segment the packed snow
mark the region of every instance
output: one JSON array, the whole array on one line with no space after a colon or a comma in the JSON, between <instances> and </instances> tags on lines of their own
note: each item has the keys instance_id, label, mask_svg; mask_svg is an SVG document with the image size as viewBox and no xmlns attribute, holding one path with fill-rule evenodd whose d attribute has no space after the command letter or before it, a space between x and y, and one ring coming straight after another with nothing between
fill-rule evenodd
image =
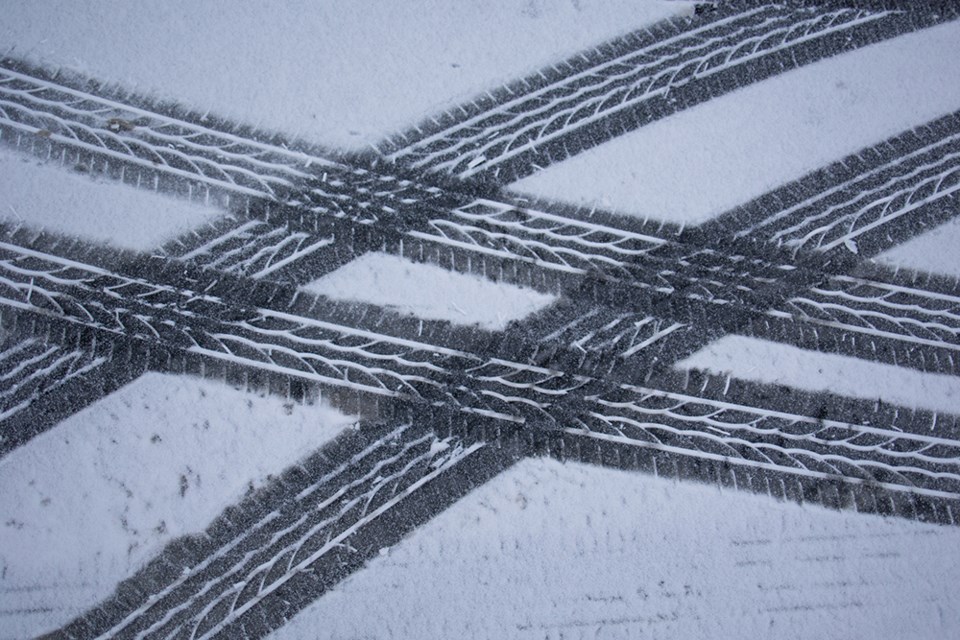
<instances>
[{"instance_id":1,"label":"packed snow","mask_svg":"<svg viewBox=\"0 0 960 640\"><path fill-rule=\"evenodd\" d=\"M954 21L811 64L744 88L653 123L545 169L512 185L515 191L584 206L594 206L634 216L683 224L698 224L856 151L960 108L960 21Z\"/></svg>"},{"instance_id":2,"label":"packed snow","mask_svg":"<svg viewBox=\"0 0 960 640\"><path fill-rule=\"evenodd\" d=\"M149 373L76 414L0 459L0 627L0 638L13 640L56 629L112 593L117 583L133 574L176 537L202 532L222 510L323 445L354 421L324 404L299 404L236 390L224 384L186 377Z\"/></svg>"},{"instance_id":3,"label":"packed snow","mask_svg":"<svg viewBox=\"0 0 960 640\"><path fill-rule=\"evenodd\" d=\"M691 356L677 363L676 367L682 369L699 369L753 381L779 384L810 391L822 391L858 398L881 401L888 404L960 415L960 376L936 374L845 356L801 349L793 346L744 336L729 335L716 340Z\"/></svg>"},{"instance_id":4,"label":"packed snow","mask_svg":"<svg viewBox=\"0 0 960 640\"><path fill-rule=\"evenodd\" d=\"M547 459L529 459L482 486L319 599L269 637L273 640L376 637L421 638L707 638L940 639L960 635L960 610L955 605L955 585L960 578L960 530L775 501L767 497Z\"/></svg>"},{"instance_id":5,"label":"packed snow","mask_svg":"<svg viewBox=\"0 0 960 640\"><path fill-rule=\"evenodd\" d=\"M109 244L116 247L144 251L156 248L191 228L222 215L222 211L107 180L94 180L87 174L48 163L43 163L32 157L0 148L0 220L13 225L23 224L30 227Z\"/></svg>"},{"instance_id":6,"label":"packed snow","mask_svg":"<svg viewBox=\"0 0 960 640\"><path fill-rule=\"evenodd\" d=\"M241 7L190 0L103 1L50 0L6 4L0 32L0 51L78 71L206 111L339 148L362 148L436 113L596 44L674 15L691 13L694 3L657 0L468 0L452 3L361 0L320 3L304 0L246 3Z\"/></svg>"},{"instance_id":7,"label":"packed snow","mask_svg":"<svg viewBox=\"0 0 960 640\"><path fill-rule=\"evenodd\" d=\"M445 320L462 325L477 325L482 328L492 330L504 329L510 321L520 319L554 302L555 296L504 283L495 283L478 276L453 272L431 264L416 263L401 257L372 251L302 288L307 291L324 295L334 299L357 301L376 304L425 319Z\"/></svg>"}]
</instances>

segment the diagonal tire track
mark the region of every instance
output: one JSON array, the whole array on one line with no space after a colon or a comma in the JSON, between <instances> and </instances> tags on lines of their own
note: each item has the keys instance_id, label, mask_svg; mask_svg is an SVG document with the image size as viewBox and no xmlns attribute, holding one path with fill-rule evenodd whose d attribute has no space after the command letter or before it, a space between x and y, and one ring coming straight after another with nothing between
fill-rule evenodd
<instances>
[{"instance_id":1,"label":"diagonal tire track","mask_svg":"<svg viewBox=\"0 0 960 640\"><path fill-rule=\"evenodd\" d=\"M685 380L682 384L668 375L660 375L653 383L653 387L620 386L612 391L607 384L592 383L559 403L549 405L553 423L537 422L544 412L524 413L517 402L507 402L497 407L518 412L529 433L541 434L544 428L555 428L555 422L566 421L580 426L549 432L550 436L543 440L542 450L560 457L571 457L606 464L641 467L652 464L655 473L672 466L673 475L701 479L711 479L781 496L866 511L885 512L948 523L955 523L956 495L956 438L948 419L920 412L913 414L905 433L900 430L901 410L895 409L893 414L875 409L872 414L863 404L845 405L838 410L824 408L839 399L800 393L780 413L762 408L771 402L763 398L733 404L706 392L720 383L715 378L704 378L702 387L696 389L698 381ZM813 284L819 285L805 295L815 304L821 302L824 296L840 291L847 303L841 312L854 315L857 321L874 330L879 330L870 319L871 299L881 308L915 313L919 307L922 315L949 319L944 327L922 327L923 331L942 331L927 340L948 344L953 339L950 326L953 304L931 295L930 291L882 291L882 282L861 279L848 283L837 274L824 286L824 272L817 273L815 278L796 277L803 286L784 285L769 277L770 263L754 266L745 271L739 266L720 266L703 257L698 248L679 251L673 247L665 248L659 238L644 239L642 254L645 260L649 253L653 265L662 265L690 256L702 256L672 273L653 272L647 267L647 278L641 282L646 289L664 289L661 294L684 294L690 301L699 298L713 300L712 304L726 301L724 295L744 307L753 306L758 312L769 307L766 303L785 300L793 306L789 318L810 315L824 328L837 320L819 307L816 314L800 310L807 301L795 302L788 296ZM554 336L539 344L527 340L520 352L533 352L534 357L544 356L539 362L552 367L563 359L556 356L555 344L569 338L602 367L611 360L608 354L619 349L621 354L637 349L640 354L651 344L643 344L652 338L654 345L681 336L681 329L672 319L636 314L634 309L626 309L607 302L593 324L587 323L585 334L573 336L570 329L562 337ZM213 601L197 602L183 620L167 628L174 633L191 632L200 638L208 633L262 635L282 622L298 606L290 604L315 588L302 571L291 580L300 580L298 587L276 597L273 592L245 615L243 611L246 585L226 589L221 604L228 603L221 611ZM231 254L224 262L204 262L207 254L218 260L222 256L203 252L191 257L196 263L235 274L253 276L289 257L290 246L265 244L257 237L258 242L251 245L241 243L230 247ZM349 194L356 186L334 175L335 189L316 194L317 198L306 203L316 205L313 214L334 212L335 217L374 226L385 221L396 222L395 212L380 208L378 216L366 216L365 207L353 207L354 200ZM518 223L513 217L525 218L519 225L543 235L538 221L549 219L545 213L539 220L527 213L513 212L508 208L498 215L497 226L510 228ZM274 228L288 231L294 228L288 220L307 208L302 201L288 201L280 211L281 218L273 218ZM738 398L772 393L769 389L759 385L747 385L726 380L721 397L734 392ZM116 319L116 335L147 335L142 318ZM485 237L483 247L494 247L498 243L516 236L512 233L492 238L488 220L477 231L465 234L466 244L474 241L470 233ZM730 284L745 275L760 285L773 285L776 295L757 286L754 290L734 294ZM462 388L476 388L501 375L488 376L486 372L471 372L471 376L455 378ZM284 296L266 287L251 286L253 299L269 304L284 300ZM258 196L249 198L240 209L253 213L250 219L257 220L274 214L276 207L267 215ZM590 289L596 285L596 273L590 273L585 281L565 277L561 285L572 290ZM96 284L112 294L122 291L125 296L136 285L151 287L155 282L118 284L100 281ZM202 171L198 165L177 158L167 160L167 173ZM59 142L35 133L33 139L18 138L16 145L52 145ZM527 243L524 247L541 253L532 260L541 261L554 250L550 244ZM864 271L850 260L839 260L833 268L839 275L854 268L861 277ZM182 182L173 181L165 188L156 180L152 188L183 192ZM552 253L553 264L570 269L569 257L560 254ZM916 325L909 329L886 327L888 332L906 335L919 330ZM434 205L450 207L447 197L436 190ZM338 575L336 565L344 560L338 557L326 570L326 576ZM163 317L168 320L179 316L183 310L174 302L175 309L161 309L173 315ZM529 380L511 380L507 382L526 390L530 385ZM365 246L387 245L386 233ZM272 563L284 559L275 553L266 553L263 557ZM620 283L638 279L635 271L620 278ZM250 187L234 177L234 184L227 190ZM614 285L608 285L605 295L593 294L594 299L609 297ZM279 268L272 273L285 283L289 281ZM300 213L300 225L317 224ZM462 207L472 201L454 199L452 203ZM315 241L321 236L316 225L310 237ZM551 220L550 224L578 226L574 223ZM710 307L700 305L696 308L702 317ZM457 227L449 227L441 233L461 233ZM374 356L390 358L396 354L375 352ZM730 317L729 324L734 327L744 322ZM157 177L164 173L144 166L143 171L153 171ZM105 166L102 170L117 172L116 165ZM824 265L822 261L814 261L814 272ZM811 406L816 400L824 403L819 410ZM90 139L78 135L78 140L90 145ZM895 425L892 429L872 427L872 425ZM83 627L78 636L87 637L88 628ZM335 236L334 246L340 246L342 236ZM245 309L241 309L240 323L245 321ZM928 437L932 425L938 436ZM905 289L903 280L898 280L895 286ZM129 598L121 595L121 609ZM276 198L278 191L261 197ZM838 414L851 423L835 420ZM661 307L670 308L663 296ZM409 231L407 220L399 226ZM849 295L859 296L851 305ZM603 457L614 453L616 461ZM792 260L785 260L783 264L794 266ZM576 243L582 246L583 232ZM153 297L157 292L146 292L147 297ZM381 178L369 177L375 184ZM935 299L942 309L930 303ZM361 171L347 176L365 175ZM726 435L717 433L718 429L727 431ZM825 417L810 418L825 412ZM113 148L108 140L104 148ZM750 313L750 321L759 316ZM582 272L591 270L574 266ZM843 455L835 455L838 450L844 451ZM422 223L415 220L413 228ZM358 194L367 187L361 185ZM511 261L517 255L509 253ZM189 187L188 194L196 196ZM609 262L603 269L610 270ZM629 456L632 462L623 462ZM391 240L396 245L395 234Z\"/></svg>"},{"instance_id":2,"label":"diagonal tire track","mask_svg":"<svg viewBox=\"0 0 960 640\"><path fill-rule=\"evenodd\" d=\"M456 412L522 425L534 431L578 424L591 433L590 421L617 421L622 410L649 411L652 401L676 403L671 388L654 382L640 387L630 381L627 370L613 370L605 380L489 355L490 350L474 352L410 340L306 317L268 305L286 306L282 290L270 292L264 305L238 307L218 291L251 291L230 281L194 279L195 289L185 287L183 268L151 268L154 279L136 278L3 242L0 264L5 284L0 301L22 331L37 316L92 330L103 338L160 345L184 356L197 356L244 369L255 369L423 407ZM760 450L776 451L777 459L768 459L768 465L782 465L784 472L812 471L861 483L865 478L923 493L953 477L960 458L951 447L954 437L947 428L947 439L919 447L905 443L925 440L931 422L898 431L866 426L858 412L842 416L856 433L883 432L886 441L863 450L851 445L850 438L831 443L836 452L824 453L821 442L806 436L786 447L778 443L795 423L821 425L822 419L806 417L814 413L834 417L839 412L825 401L815 413L809 409L810 394L797 394L790 402L796 407L788 418L773 411L742 405L731 411L726 400L699 414L688 411L697 405L693 398L683 399L684 413L694 416L678 432L658 411L655 425L640 425L647 443L731 458L750 459ZM746 426L724 422L729 429L745 429L749 437L720 442L722 454L710 449L716 442L711 421L716 412L738 416L752 412ZM499 346L517 354L531 348L515 338ZM936 444L947 452L932 458L922 452ZM794 460L798 457L807 461L786 465L780 459ZM670 420L683 420L672 407ZM844 464L825 463L838 455ZM672 429L672 435L650 433ZM48 325L41 323L38 330L49 332Z\"/></svg>"},{"instance_id":3,"label":"diagonal tire track","mask_svg":"<svg viewBox=\"0 0 960 640\"><path fill-rule=\"evenodd\" d=\"M463 105L381 145L381 152L386 159L406 167L503 185L531 174L536 169L556 162L668 115L792 68L955 18L955 8L915 12L854 9L839 3L765 5L756 3L729 2L692 17L667 21L576 56L470 104Z\"/></svg>"},{"instance_id":4,"label":"diagonal tire track","mask_svg":"<svg viewBox=\"0 0 960 640\"><path fill-rule=\"evenodd\" d=\"M953 113L901 134L813 173L801 180L781 188L704 225L703 234L734 231L732 239L756 244L783 246L793 251L824 254L846 252L872 257L927 228L949 220L958 209L958 184L960 180L960 117ZM830 185L823 189L810 188L819 182Z\"/></svg>"},{"instance_id":5,"label":"diagonal tire track","mask_svg":"<svg viewBox=\"0 0 960 640\"><path fill-rule=\"evenodd\" d=\"M227 511L201 537L175 542L137 576L121 585L114 598L64 628L63 637L206 637L241 625L247 634L261 638L338 581L343 572L352 571L378 552L380 545L392 543L475 486L511 464L523 454L518 448L500 449L454 436L438 437L424 416L413 412L381 425L364 425L305 459L269 486ZM269 616L267 622L246 613L255 607ZM256 634L248 625L260 625Z\"/></svg>"},{"instance_id":6,"label":"diagonal tire track","mask_svg":"<svg viewBox=\"0 0 960 640\"><path fill-rule=\"evenodd\" d=\"M612 279L605 285L612 295L594 297L593 302L621 299L611 293L618 285L639 283L660 293L659 306L670 309L675 291L688 289L687 298L726 303L732 294L734 301L743 302L742 282L756 277L736 253L743 250L762 270L759 283L767 285L779 270L796 260L782 254L783 267L770 262L767 242L762 250L743 240L729 246L730 255L698 250L695 232L692 249L648 234L618 229L602 223L573 220L533 209L470 196L341 167L336 171L319 161L327 185L334 182L343 199L315 193L320 208L292 204L304 198L291 192L286 206L246 204L247 213L257 210L257 218L240 217L198 245L195 238L168 249L203 264L298 284L330 270L367 250L385 250L417 259L435 261L446 267L474 272L551 291L559 287L572 297L582 296L584 275L599 273ZM950 340L939 341L936 358L905 357L927 318L892 317L889 308L837 311L844 320L816 318L802 304L792 301L776 309L777 321L760 321L754 314L738 324L764 336L781 335L802 346L819 345L818 333L828 334L822 344L850 355L875 357L937 372L955 372ZM955 114L879 146L841 163L849 179L835 185L818 172L725 216L723 221L744 224L758 213L798 209L798 205L781 204L782 194L802 194L811 201L857 191L861 180L871 180L879 173L909 170L896 153L930 154L952 141L958 118ZM82 94L89 111L104 124L104 109L113 114L120 107L106 99ZM302 153L250 141L272 151L259 154L258 161L272 154L298 166L307 164ZM839 341L829 335L848 327L868 335L866 349ZM172 119L159 115L159 124L140 119L134 131L147 140L153 127L170 131ZM211 141L215 135L184 121L177 121L183 138ZM394 216L388 219L344 213L343 200L353 198L355 213L390 208ZM63 91L46 80L36 80L35 94ZM224 146L237 144L228 134L225 140L209 144L211 158ZM372 185L389 185L375 193L378 205L363 206ZM863 321L875 313L887 318L879 329ZM816 271L824 268L823 260L805 253L800 260L811 262ZM254 228L265 231L248 235L248 244L238 240L238 230ZM299 168L286 177L288 186L304 178ZM53 144L50 138L29 137L29 143ZM422 219L424 208L432 201L428 218ZM233 154L231 161L240 162L244 154ZM29 77L17 70L18 83ZM271 236L277 237L277 245L269 246ZM936 341L929 333L922 340Z\"/></svg>"}]
</instances>

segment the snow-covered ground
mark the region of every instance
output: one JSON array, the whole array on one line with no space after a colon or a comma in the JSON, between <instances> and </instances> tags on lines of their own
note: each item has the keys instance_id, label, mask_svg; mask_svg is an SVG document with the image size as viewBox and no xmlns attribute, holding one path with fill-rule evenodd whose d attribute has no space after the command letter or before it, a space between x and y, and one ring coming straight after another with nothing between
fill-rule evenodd
<instances>
[{"instance_id":1,"label":"snow-covered ground","mask_svg":"<svg viewBox=\"0 0 960 640\"><path fill-rule=\"evenodd\" d=\"M154 249L184 232L222 214L220 210L164 196L107 180L92 180L89 175L0 148L0 220L108 244L121 248L143 251Z\"/></svg>"},{"instance_id":2,"label":"snow-covered ground","mask_svg":"<svg viewBox=\"0 0 960 640\"><path fill-rule=\"evenodd\" d=\"M700 638L943 639L960 624L954 585L960 579L959 530L814 508L709 487L545 459L527 460L478 489L299 614L270 640L318 640L322 638L398 637L437 638Z\"/></svg>"},{"instance_id":3,"label":"snow-covered ground","mask_svg":"<svg viewBox=\"0 0 960 640\"><path fill-rule=\"evenodd\" d=\"M709 487L548 460L528 460L479 489L321 598L273 636L279 640L354 637L700 637L941 638L960 627L954 585L960 577L960 530L899 520L828 511ZM691 3L624 0L417 2L257 3L238 8L183 0L131 3L49 1L4 6L0 50L51 66L62 66L199 109L341 149L362 148L445 108L611 37L691 9ZM148 374L0 459L0 607L4 615L0 638L20 638L53 629L108 595L176 536L200 532L222 509L333 438L353 420L324 405L297 405L192 378ZM848 153L960 107L960 23L956 22L826 60L708 102L593 149L513 185L519 192L684 224L697 224ZM0 151L0 218L144 252L223 213ZM380 254L369 254L305 287L333 298L377 303L424 318L498 329L551 303L550 296ZM681 363L746 378L960 413L958 380L729 336ZM960 225L950 223L883 255L880 261L960 276Z\"/></svg>"},{"instance_id":4,"label":"snow-covered ground","mask_svg":"<svg viewBox=\"0 0 960 640\"><path fill-rule=\"evenodd\" d=\"M61 66L226 117L301 136L332 148L362 148L452 106L586 48L673 15L691 13L694 2L654 0L528 0L488 0L396 2L377 0L319 3L303 0L248 3L241 7L189 0L150 0L145 2L48 0L7 4L0 30L0 49L53 66Z\"/></svg>"},{"instance_id":5,"label":"snow-covered ground","mask_svg":"<svg viewBox=\"0 0 960 640\"><path fill-rule=\"evenodd\" d=\"M303 287L306 291L322 294L334 299L358 301L380 305L424 319L446 320L456 324L477 325L484 329L497 330L504 329L510 321L520 319L552 303L557 297L505 283L494 283L481 277L453 272L435 265L416 263L397 256L380 253L369 253L345 265L339 269Z\"/></svg>"},{"instance_id":6,"label":"snow-covered ground","mask_svg":"<svg viewBox=\"0 0 960 640\"><path fill-rule=\"evenodd\" d=\"M810 391L821 391L908 407L960 415L960 380L957 376L928 373L851 357L800 349L792 346L749 337L730 335L715 341L691 356L677 363L676 368L700 369L741 379L789 386Z\"/></svg>"},{"instance_id":7,"label":"snow-covered ground","mask_svg":"<svg viewBox=\"0 0 960 640\"><path fill-rule=\"evenodd\" d=\"M224 384L192 378L149 373L85 409L0 460L0 608L4 612L0 638L14 640L57 628L111 594L117 583L133 574L177 536L201 533L221 511L330 440L355 420L322 404L304 405L236 390Z\"/></svg>"},{"instance_id":8,"label":"snow-covered ground","mask_svg":"<svg viewBox=\"0 0 960 640\"><path fill-rule=\"evenodd\" d=\"M960 278L960 220L954 219L922 234L877 256L876 261L890 266L943 274Z\"/></svg>"},{"instance_id":9,"label":"snow-covered ground","mask_svg":"<svg viewBox=\"0 0 960 640\"><path fill-rule=\"evenodd\" d=\"M849 154L960 108L960 27L960 23L952 22L814 63L733 92L654 123L547 168L512 185L515 191L589 207L594 206L644 218L688 225L703 222Z\"/></svg>"}]
</instances>

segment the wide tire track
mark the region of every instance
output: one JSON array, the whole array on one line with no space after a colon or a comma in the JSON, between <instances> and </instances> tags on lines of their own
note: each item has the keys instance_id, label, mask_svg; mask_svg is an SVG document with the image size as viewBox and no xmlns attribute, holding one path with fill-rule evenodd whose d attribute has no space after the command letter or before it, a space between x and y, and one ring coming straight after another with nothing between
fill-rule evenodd
<instances>
[{"instance_id":1,"label":"wide tire track","mask_svg":"<svg viewBox=\"0 0 960 640\"><path fill-rule=\"evenodd\" d=\"M577 56L467 105L463 105L381 145L381 152L388 161L418 170L427 170L499 185L508 184L542 168L669 115L753 83L816 61L958 17L956 10L911 12L855 9L832 4L809 6L787 4L778 6L731 2L691 18L670 20Z\"/></svg>"},{"instance_id":2,"label":"wide tire track","mask_svg":"<svg viewBox=\"0 0 960 640\"><path fill-rule=\"evenodd\" d=\"M640 428L653 444L757 461L763 455L765 464L825 473L855 481L871 480L929 491L935 483L951 483L953 465L960 461L949 440L926 441L921 428L914 434L863 426L859 414L842 415L855 433L882 432L883 442L861 449L855 436L824 444L807 432L792 433L794 424L814 425L819 433L822 421L810 415L837 416L839 410L823 404L813 412L808 395L797 394L799 412L786 417L757 409L750 418L739 418L752 410L746 405L731 408L685 396L681 401L660 379L641 386L630 381L645 372L627 367L612 369L601 379L559 369L550 361L538 365L488 354L503 351L515 354L537 352L541 345L524 344L516 337L487 350L467 351L337 324L282 310L290 301L279 288L266 295L262 305L237 306L219 291L242 291L257 301L256 288L237 287L235 281L195 280L196 289L185 287L183 271L174 264L150 269L154 279L137 278L5 243L0 264L4 283L0 299L8 325L49 335L51 326L62 324L109 339L149 346L156 344L182 358L197 358L229 367L281 375L326 388L331 387L427 409L431 407L486 418L539 431L581 427L593 432L596 421ZM713 420L718 414L738 416L736 420ZM665 412L655 408L658 402L669 403ZM793 436L788 448L777 440ZM718 439L715 428L731 432ZM600 343L601 353L609 353L609 345ZM64 337L72 341L74 334L64 329ZM946 452L931 456L928 449ZM648 417L629 418L630 412Z\"/></svg>"},{"instance_id":3,"label":"wide tire track","mask_svg":"<svg viewBox=\"0 0 960 640\"><path fill-rule=\"evenodd\" d=\"M63 629L59 635L72 638L211 637L263 637L354 570L463 495L516 461L524 453L516 448L505 449L451 435L437 436L438 424L416 413L401 414L386 424L362 424L286 471L279 479L224 512L203 535L176 540L136 576L122 583L113 597Z\"/></svg>"}]
</instances>

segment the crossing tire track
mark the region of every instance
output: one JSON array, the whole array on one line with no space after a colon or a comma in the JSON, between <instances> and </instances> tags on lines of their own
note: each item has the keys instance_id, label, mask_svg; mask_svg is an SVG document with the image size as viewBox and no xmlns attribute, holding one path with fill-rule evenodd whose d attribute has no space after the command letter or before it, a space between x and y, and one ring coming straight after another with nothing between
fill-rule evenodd
<instances>
[{"instance_id":1,"label":"crossing tire track","mask_svg":"<svg viewBox=\"0 0 960 640\"><path fill-rule=\"evenodd\" d=\"M792 297L783 290L770 299L757 299L757 291L777 290L773 283L793 261L789 258L778 264L741 238L726 253L689 247L643 233L618 229L598 221L574 220L546 212L489 199L464 198L435 187L416 186L414 182L334 166L319 176L323 189L303 176L298 202L315 204L298 209L282 203L249 205L200 242L196 232L167 251L211 268L300 285L369 250L380 250L458 270L572 296L583 296L583 278L592 282L586 291L598 289L593 276L609 279L592 301L596 303L619 300L613 289L628 284L638 285L659 296L661 307L673 314L677 296L713 304L735 303L764 314L769 305ZM780 220L813 202L859 192L861 183L903 171L902 155L909 154L941 162L945 143L950 143L958 119L955 114L861 153L859 162L844 160L843 171L827 171L827 176L844 175L838 184L824 184L819 175L802 181L803 189L788 192L809 194L803 202L778 206ZM884 342L880 352L899 353L915 336L916 318L891 316L889 309L864 309L857 313L842 312L841 326L864 332L863 317L884 318L885 333L870 340ZM395 219L350 217L337 202L361 203L371 194L408 200L418 208L419 222L408 220L398 227ZM819 330L805 327L818 319L796 304L779 307L778 311L791 313L790 321L803 323L795 334L812 335ZM754 204L724 217L742 225L759 208ZM946 360L939 356L926 365L927 359L910 358L910 364L941 372ZM48 79L32 92L43 95L61 90ZM271 150L263 157L289 158L284 149L253 141ZM452 206L435 206L424 216L424 204L432 199ZM83 100L103 108L100 97L83 94ZM764 326L752 314L738 324ZM869 352L856 347L847 354L869 357ZM158 116L162 127L170 127L171 116ZM185 131L193 131L191 122L176 122ZM193 147L206 138L192 132ZM227 143L211 144L210 156ZM946 342L934 348L949 351L953 346ZM670 321L685 323L687 318L673 316ZM151 129L143 119L136 129ZM922 173L908 172L913 179L920 179ZM782 190L765 200L776 201Z\"/></svg>"},{"instance_id":2,"label":"crossing tire track","mask_svg":"<svg viewBox=\"0 0 960 640\"><path fill-rule=\"evenodd\" d=\"M510 420L543 415L551 399L583 384L583 379L540 367L496 358L488 359L460 350L340 325L264 306L234 306L210 290L215 286L229 288L215 280L202 290L184 287L182 271L167 274L171 284L135 277L5 243L0 243L0 303L14 319L25 316L22 326L38 316L93 331L104 339L131 340L246 368L278 373L323 385L344 388L417 403L438 404Z\"/></svg>"},{"instance_id":3,"label":"crossing tire track","mask_svg":"<svg viewBox=\"0 0 960 640\"><path fill-rule=\"evenodd\" d=\"M619 41L634 49L607 47L498 94L492 101L530 106L514 110L481 102L463 111L465 119L497 118L478 143L462 117L444 118L430 133L458 132L456 157L431 142L420 168L471 179L463 183L413 171L407 159L383 166L357 158L332 160L306 145L37 70L8 60L0 63L0 142L55 162L223 207L228 215L167 245L156 257L117 252L23 229L4 229L0 244L0 324L21 340L68 350L107 344L114 365L237 380L295 396L320 388L335 405L382 421L381 427L367 424L287 472L281 480L225 512L203 536L180 539L107 601L62 630L65 637L263 637L376 553L524 454L539 453L731 486L804 502L956 525L960 502L960 430L954 417L668 368L712 338L734 331L937 372L955 373L958 287L945 281L890 273L860 260L947 216L953 197L955 114L867 150L845 165L724 216L745 234L663 231L590 214L569 217L497 193L494 184L745 84L802 64L955 17L954 8L940 15L790 4L774 8L739 2L692 21L673 21ZM399 316L372 305L344 305L298 291L295 287L366 251L378 250L563 295L560 304L504 332L492 333ZM630 65L640 46L663 46L667 61ZM413 149L426 139L420 131L395 148ZM691 23L715 40L691 41ZM579 73L590 87L568 84Z\"/></svg>"},{"instance_id":4,"label":"crossing tire track","mask_svg":"<svg viewBox=\"0 0 960 640\"><path fill-rule=\"evenodd\" d=\"M599 408L574 426L550 433L526 431L504 439L506 455L480 460L476 456L495 451L481 439L469 444L474 425L435 412L421 413L413 426L360 428L285 473L276 483L225 512L202 537L177 540L142 572L120 586L115 596L64 629L65 637L146 638L173 636L199 638L242 633L261 638L401 534L414 527L530 450L561 457L760 491L781 498L953 524L960 487L957 420L935 416L930 430L931 415L851 402L848 411L860 411L874 423L891 424L892 428L864 426L778 410L783 398L764 386L697 375L676 381L677 391L622 387L597 402ZM454 490L441 500L422 481L476 461L466 480L457 477ZM422 504L422 509L397 509L394 495ZM760 395L766 398L758 408L730 399ZM448 424L448 436L434 430L438 424ZM679 389L679 385L698 389L698 396ZM848 456L830 455L841 448ZM832 406L830 398L820 398L825 406Z\"/></svg>"},{"instance_id":5,"label":"crossing tire track","mask_svg":"<svg viewBox=\"0 0 960 640\"><path fill-rule=\"evenodd\" d=\"M805 401L797 401L806 411L796 416L756 409L754 417L737 422L750 406L730 408L727 400L710 403L701 396L680 396L668 390L616 382L626 369L611 371L606 379L590 378L577 371L568 373L550 363L545 366L411 340L316 320L263 306L238 308L217 295L212 285L196 289L129 276L1 243L2 304L17 315L51 317L106 335L112 334L248 369L263 369L325 386L341 387L422 407L435 407L548 431L598 420L639 428L655 444L683 449L677 438L702 454L730 456L734 450L756 462L757 449L769 453L766 464L788 466L859 479L930 489L930 482L952 483L952 471L937 471L955 456L948 439L922 449L903 442L923 441L923 437L871 427L846 427L861 433L881 432L886 440L862 450L855 436L830 443L830 453L811 435L813 426L819 434L823 420L812 418ZM718 441L714 429L737 430L739 435ZM946 460L929 458L928 448L947 449ZM623 411L644 417L609 417L610 411ZM507 347L520 353L531 350L515 341ZM787 449L774 439L796 438ZM601 342L602 351L609 354L609 344ZM668 403L664 410L657 409L657 402ZM795 434L795 425L808 429ZM820 408L831 416L837 410Z\"/></svg>"}]
</instances>

